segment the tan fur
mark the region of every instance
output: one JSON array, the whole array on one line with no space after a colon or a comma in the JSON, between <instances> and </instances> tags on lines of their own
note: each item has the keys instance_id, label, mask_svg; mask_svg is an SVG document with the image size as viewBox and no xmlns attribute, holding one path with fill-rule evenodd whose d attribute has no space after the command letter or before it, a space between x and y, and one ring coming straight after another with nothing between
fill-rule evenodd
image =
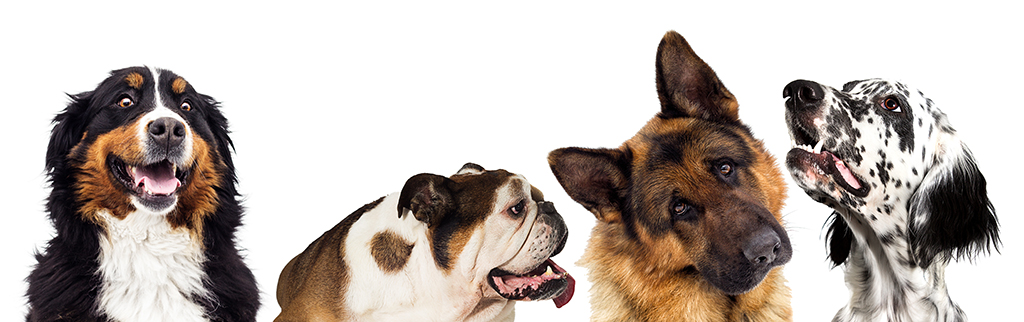
<instances>
[{"instance_id":1,"label":"tan fur","mask_svg":"<svg viewBox=\"0 0 1024 322\"><path fill-rule=\"evenodd\" d=\"M137 89L141 89L141 87L144 82L144 77L140 74L135 72L131 72L133 73L128 74L125 79L126 83L131 87Z\"/></svg>"},{"instance_id":2,"label":"tan fur","mask_svg":"<svg viewBox=\"0 0 1024 322\"><path fill-rule=\"evenodd\" d=\"M98 136L91 144L80 143L72 149L71 156L84 154L84 161L77 164L77 199L84 204L80 213L89 220L102 225L103 221L99 216L99 210L108 210L113 217L123 220L127 215L136 210L129 197L114 179L107 163L107 155L114 155L130 164L138 164L143 158L136 130L139 125L135 122ZM186 227L196 240L202 240L202 221L215 212L218 205L215 187L221 184L222 174L226 166L223 162L216 162L211 153L217 152L198 136L194 136L191 161L194 167L186 185L178 194L178 202L172 213L168 214L167 219L173 228Z\"/></svg>"},{"instance_id":3,"label":"tan fur","mask_svg":"<svg viewBox=\"0 0 1024 322\"><path fill-rule=\"evenodd\" d=\"M171 87L172 91L176 94L180 94L184 92L186 88L187 84L187 83L182 77L178 77L172 82Z\"/></svg>"},{"instance_id":4,"label":"tan fur","mask_svg":"<svg viewBox=\"0 0 1024 322\"><path fill-rule=\"evenodd\" d=\"M723 255L722 250L740 253L746 237L768 227L782 228L757 223L774 220L781 226L781 213L786 197L786 185L775 159L738 119L738 103L713 72L692 50L680 35L669 31L658 49L658 91L663 110L617 149L562 148L548 155L552 170L569 195L593 213L598 220L584 254L578 264L588 268L591 291L592 321L791 321L790 292L782 275L782 266L775 266L751 289L730 295L710 282L699 267L728 266L737 254ZM700 217L695 219L675 219L667 209L676 196L685 199L685 204L699 206ZM715 176L719 158L734 160L730 182Z\"/></svg>"}]
</instances>

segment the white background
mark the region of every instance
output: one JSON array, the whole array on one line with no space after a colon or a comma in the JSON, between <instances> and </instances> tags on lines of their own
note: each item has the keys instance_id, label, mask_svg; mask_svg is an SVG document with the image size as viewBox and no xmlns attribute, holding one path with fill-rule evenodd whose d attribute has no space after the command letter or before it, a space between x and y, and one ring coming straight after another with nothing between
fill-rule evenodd
<instances>
[{"instance_id":1,"label":"white background","mask_svg":"<svg viewBox=\"0 0 1024 322\"><path fill-rule=\"evenodd\" d=\"M423 172L450 175L467 161L523 174L553 201L571 229L567 249L555 258L579 280L574 300L561 310L549 302L518 304L518 320L585 321L589 315L587 272L576 265L595 218L565 195L545 163L548 151L564 146L615 147L633 135L659 108L653 80L656 45L667 30L680 31L741 102L740 115L776 156L783 158L790 145L783 117L782 87L798 77L838 86L849 80L877 77L897 78L920 88L946 112L979 161L1002 225L1003 251L946 270L950 294L974 321L1008 320L1020 309L1021 221L1017 207L1021 193L1020 148L1022 25L1018 5L975 1L970 5L860 1L826 4L816 2L696 4L682 2L619 5L522 1L506 4L377 1L369 5L300 3L212 4L177 0L155 4L132 2L98 4L41 2L5 4L0 12L0 152L0 204L5 222L0 239L0 320L17 321L26 313L24 280L35 262L32 256L54 234L42 207L48 191L43 166L51 118L67 104L66 94L91 90L113 69L141 64L174 70L200 91L221 100L235 139L237 172L247 211L238 239L264 293L259 321L270 321L280 312L274 296L278 274L288 260L357 207L400 188L408 177ZM795 252L786 269L796 321L827 321L849 299L840 269L829 270L821 227L830 210L813 202L791 182L784 217Z\"/></svg>"}]
</instances>

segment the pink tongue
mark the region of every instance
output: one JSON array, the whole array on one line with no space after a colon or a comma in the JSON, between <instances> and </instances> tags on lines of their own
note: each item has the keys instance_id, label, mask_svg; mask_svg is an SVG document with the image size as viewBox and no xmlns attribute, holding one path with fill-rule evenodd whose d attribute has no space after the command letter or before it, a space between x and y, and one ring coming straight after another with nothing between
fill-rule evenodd
<instances>
[{"instance_id":1,"label":"pink tongue","mask_svg":"<svg viewBox=\"0 0 1024 322\"><path fill-rule=\"evenodd\" d=\"M850 170L846 167L844 162L833 155L832 156L833 160L834 158L835 165L838 170L843 178L849 185L855 189L860 189L861 186L859 182L852 174Z\"/></svg>"},{"instance_id":2,"label":"pink tongue","mask_svg":"<svg viewBox=\"0 0 1024 322\"><path fill-rule=\"evenodd\" d=\"M566 271L560 267L554 262L550 259L546 260L554 269L556 271L565 273L565 278L568 282L568 286L562 294L553 299L556 306L556 308L560 308L566 304L570 301L574 293L575 281L573 277Z\"/></svg>"},{"instance_id":3,"label":"pink tongue","mask_svg":"<svg viewBox=\"0 0 1024 322\"><path fill-rule=\"evenodd\" d=\"M144 185L146 190L153 194L167 195L173 193L180 185L180 181L174 176L172 167L167 163L159 163L154 165L138 167L134 174L135 186Z\"/></svg>"}]
</instances>

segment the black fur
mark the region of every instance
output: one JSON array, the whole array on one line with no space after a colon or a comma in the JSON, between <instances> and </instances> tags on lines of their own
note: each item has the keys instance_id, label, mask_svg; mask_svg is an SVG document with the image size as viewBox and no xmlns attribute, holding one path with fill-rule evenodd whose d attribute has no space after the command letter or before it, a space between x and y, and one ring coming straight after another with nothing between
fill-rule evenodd
<instances>
[{"instance_id":1,"label":"black fur","mask_svg":"<svg viewBox=\"0 0 1024 322\"><path fill-rule=\"evenodd\" d=\"M27 294L29 307L26 321L109 321L107 317L98 312L97 298L102 278L98 275L99 235L105 233L102 227L85 219L79 211L83 204L76 199L74 158L84 158L84 155L70 155L77 144L94 141L98 135L123 125L138 116L141 112L118 113L109 109L109 103L118 97L120 83L128 72L133 71L148 74L148 69L140 66L115 71L94 90L71 96L71 101L64 111L55 117L46 156L46 168L52 190L47 202L47 209L51 223L56 229L56 235L47 244L44 250L35 254L37 264L27 279L29 285ZM226 119L218 109L218 103L209 96L195 93L189 84L188 91L198 97L193 102L197 112L189 116L188 121L198 135L215 146L219 158L226 166L216 190L219 205L214 215L207 217L203 224L206 262L203 267L206 277L204 284L212 295L211 299L197 301L205 309L210 321L254 321L259 305L259 293L254 277L245 264L235 245L234 234L241 221L243 210L237 199L236 178L231 157L233 144L228 135ZM165 71L163 75L168 78L172 73Z\"/></svg>"}]
</instances>

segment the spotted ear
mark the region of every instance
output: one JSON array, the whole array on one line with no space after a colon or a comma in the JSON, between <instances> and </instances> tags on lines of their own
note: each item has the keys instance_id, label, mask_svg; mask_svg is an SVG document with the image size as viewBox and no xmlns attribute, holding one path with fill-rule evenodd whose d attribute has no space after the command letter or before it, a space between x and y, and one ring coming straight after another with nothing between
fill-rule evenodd
<instances>
[{"instance_id":1,"label":"spotted ear","mask_svg":"<svg viewBox=\"0 0 1024 322\"><path fill-rule=\"evenodd\" d=\"M433 226L454 209L454 203L449 186L454 183L449 179L442 176L424 173L409 178L401 192L397 209L400 218L408 211L411 211L415 218L425 223L429 226Z\"/></svg>"},{"instance_id":2,"label":"spotted ear","mask_svg":"<svg viewBox=\"0 0 1024 322\"><path fill-rule=\"evenodd\" d=\"M93 92L85 92L75 95L68 95L71 101L63 112L55 116L53 120L54 127L51 132L51 135L46 154L46 171L51 172L59 166L66 163L66 159L72 148L78 144L82 139L85 134L88 125L86 119L85 114L92 100Z\"/></svg>"},{"instance_id":3,"label":"spotted ear","mask_svg":"<svg viewBox=\"0 0 1024 322\"><path fill-rule=\"evenodd\" d=\"M910 222L909 237L912 253L919 266L927 267L934 261L958 260L962 258L970 259L983 252L987 253L993 247L998 251L999 244L998 223L994 208L987 195L986 182L971 153L963 143L956 142L936 156L936 164L925 175L924 180L910 200Z\"/></svg>"},{"instance_id":4,"label":"spotted ear","mask_svg":"<svg viewBox=\"0 0 1024 322\"><path fill-rule=\"evenodd\" d=\"M684 38L674 31L668 31L659 45L656 62L656 78L658 94L662 107L659 117L665 118L688 117L699 118L717 122L739 122L738 103L735 98L724 86L710 67L699 57L695 53Z\"/></svg>"},{"instance_id":5,"label":"spotted ear","mask_svg":"<svg viewBox=\"0 0 1024 322\"><path fill-rule=\"evenodd\" d=\"M600 221L613 222L620 220L623 194L628 186L630 158L629 154L619 150L607 149L563 148L551 152L548 157L549 165L557 180L571 198L593 213Z\"/></svg>"}]
</instances>

